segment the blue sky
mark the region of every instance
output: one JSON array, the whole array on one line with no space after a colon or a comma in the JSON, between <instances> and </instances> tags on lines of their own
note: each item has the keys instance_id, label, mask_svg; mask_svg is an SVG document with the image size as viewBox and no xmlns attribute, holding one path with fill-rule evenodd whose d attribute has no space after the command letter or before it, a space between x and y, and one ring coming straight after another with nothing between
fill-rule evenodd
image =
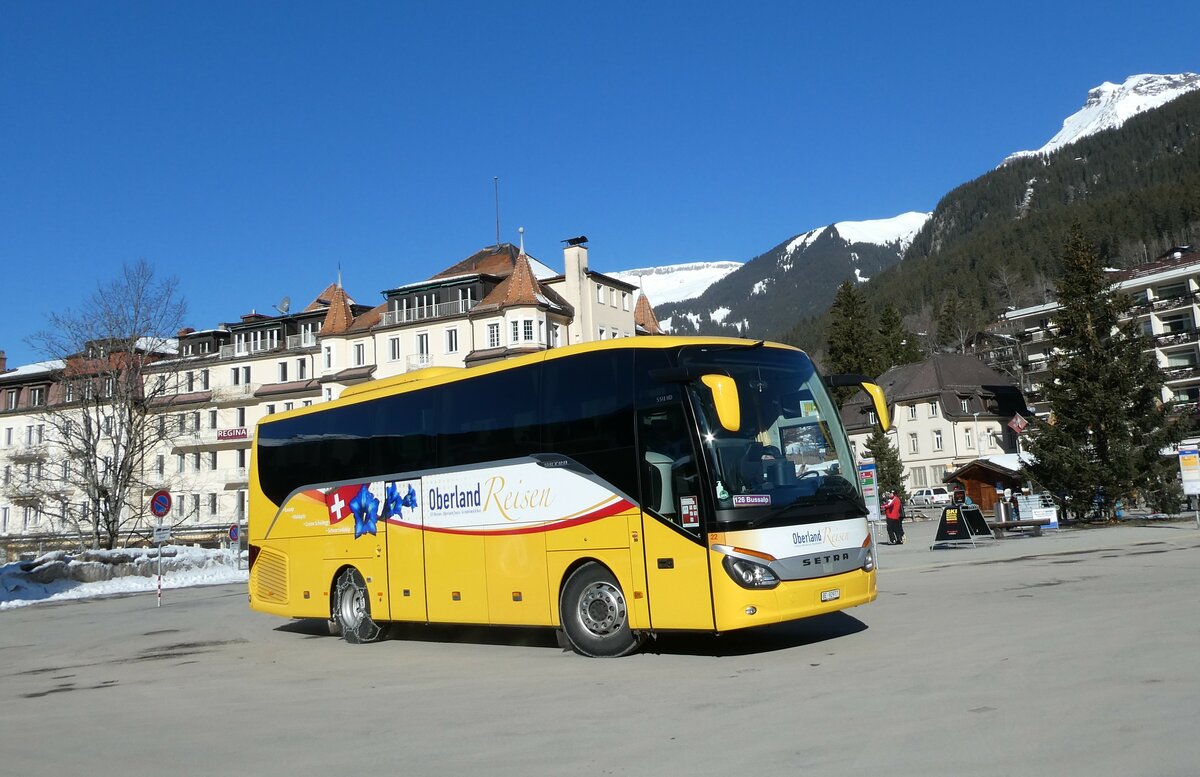
<instances>
[{"instance_id":1,"label":"blue sky","mask_svg":"<svg viewBox=\"0 0 1200 777\"><path fill-rule=\"evenodd\" d=\"M798 233L836 221L891 217L908 210L931 210L948 190L991 169L1012 151L1040 147L1082 103L1089 88L1134 74L1197 71L1200 61L1180 31L1200 29L1200 3L1004 3L600 3L11 2L0 0L0 344L12 367L41 358L24 341L53 309L74 305L127 261L142 259L181 281L189 306L188 325L204 329L290 297L302 305L336 277L339 262L347 290L361 302L377 304L381 290L426 277L496 240L493 176L500 177L501 239L515 243L523 225L530 254L561 268L560 238L588 234L593 269L610 271L690 260L747 259Z\"/></svg>"}]
</instances>

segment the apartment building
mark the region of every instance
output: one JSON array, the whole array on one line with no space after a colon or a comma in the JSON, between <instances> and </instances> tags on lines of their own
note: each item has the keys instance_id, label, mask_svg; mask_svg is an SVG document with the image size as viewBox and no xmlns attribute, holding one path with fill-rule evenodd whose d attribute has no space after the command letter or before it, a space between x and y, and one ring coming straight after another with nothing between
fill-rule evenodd
<instances>
[{"instance_id":1,"label":"apartment building","mask_svg":"<svg viewBox=\"0 0 1200 777\"><path fill-rule=\"evenodd\" d=\"M907 476L907 489L943 484L945 476L962 466L982 457L1018 452L1016 435L1007 424L1017 414L1025 411L1024 398L1016 384L1005 375L987 366L975 356L956 354L938 354L922 362L893 367L879 377L892 418L891 436ZM878 421L864 392L842 405L842 417L857 458L861 461L866 454L866 444Z\"/></svg>"},{"instance_id":2,"label":"apartment building","mask_svg":"<svg viewBox=\"0 0 1200 777\"><path fill-rule=\"evenodd\" d=\"M648 300L631 285L589 269L587 245L569 245L564 252L565 272L557 273L511 244L483 249L427 279L386 289L379 305L358 304L339 283L329 285L299 311L282 304L270 315L254 311L211 329L182 329L169 348L164 348L147 374L147 393L157 440L137 476L146 497L161 487L174 495L169 519L182 534L222 531L245 518L252 429L263 416L334 399L348 386L434 366L467 367L578 342L661 332ZM0 537L54 536L71 530L72 522L61 518L61 510L42 509L27 484L37 482L41 469L65 461L42 419L63 366L59 363L36 364L8 370L0 353L0 531ZM68 512L78 519L82 494L62 493ZM153 523L139 504L130 508L131 518Z\"/></svg>"},{"instance_id":3,"label":"apartment building","mask_svg":"<svg viewBox=\"0 0 1200 777\"><path fill-rule=\"evenodd\" d=\"M1182 403L1182 409L1194 412L1200 399L1200 253L1186 246L1172 249L1153 262L1128 269L1111 271L1109 276L1116 289L1133 297L1133 306L1129 312L1150 340L1148 349L1164 372L1163 400ZM1039 398L1040 388L1049 378L1050 365L1056 353L1053 317L1059 306L1055 300L1039 305L1008 311L984 337L978 349L981 359L1015 376L1029 394L1032 406L1042 415L1050 410Z\"/></svg>"}]
</instances>

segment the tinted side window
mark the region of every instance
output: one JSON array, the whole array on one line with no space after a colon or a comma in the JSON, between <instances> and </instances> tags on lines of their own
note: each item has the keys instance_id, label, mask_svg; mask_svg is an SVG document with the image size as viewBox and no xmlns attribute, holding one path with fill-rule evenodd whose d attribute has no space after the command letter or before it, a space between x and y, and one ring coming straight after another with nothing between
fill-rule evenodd
<instances>
[{"instance_id":1,"label":"tinted side window","mask_svg":"<svg viewBox=\"0 0 1200 777\"><path fill-rule=\"evenodd\" d=\"M541 444L539 418L540 364L512 370L507 370L435 389L440 405L438 445L438 458L441 466L460 466L517 457L539 452Z\"/></svg>"},{"instance_id":2,"label":"tinted side window","mask_svg":"<svg viewBox=\"0 0 1200 777\"><path fill-rule=\"evenodd\" d=\"M633 386L633 351L603 351L558 359L549 359L544 363L543 392L544 445L546 451L570 456L628 495L637 496L637 463L634 448Z\"/></svg>"},{"instance_id":3,"label":"tinted side window","mask_svg":"<svg viewBox=\"0 0 1200 777\"><path fill-rule=\"evenodd\" d=\"M319 483L357 479L365 480L389 474L410 472L435 467L432 401L428 391L389 397L321 411L260 426L258 433L257 463L260 485L265 495L278 506L294 489Z\"/></svg>"}]
</instances>

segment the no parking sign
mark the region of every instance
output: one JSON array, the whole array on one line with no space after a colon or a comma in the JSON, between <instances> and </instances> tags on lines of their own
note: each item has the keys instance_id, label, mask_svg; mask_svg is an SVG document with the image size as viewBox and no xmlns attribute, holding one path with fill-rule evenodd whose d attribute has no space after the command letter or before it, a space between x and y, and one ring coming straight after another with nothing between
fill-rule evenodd
<instances>
[{"instance_id":1,"label":"no parking sign","mask_svg":"<svg viewBox=\"0 0 1200 777\"><path fill-rule=\"evenodd\" d=\"M162 518L170 511L172 504L172 498L169 492L165 490L158 490L152 496L150 502L150 511L155 517Z\"/></svg>"}]
</instances>

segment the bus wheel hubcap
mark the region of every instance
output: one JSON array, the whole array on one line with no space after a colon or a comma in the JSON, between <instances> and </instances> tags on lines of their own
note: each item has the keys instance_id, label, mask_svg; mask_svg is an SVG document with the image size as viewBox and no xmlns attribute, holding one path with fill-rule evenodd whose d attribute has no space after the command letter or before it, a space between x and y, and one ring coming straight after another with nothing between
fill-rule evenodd
<instances>
[{"instance_id":1,"label":"bus wheel hubcap","mask_svg":"<svg viewBox=\"0 0 1200 777\"><path fill-rule=\"evenodd\" d=\"M584 591L579 603L579 614L585 629L598 636L606 636L620 629L625 619L625 601L619 589L608 583L600 582L590 586Z\"/></svg>"},{"instance_id":2,"label":"bus wheel hubcap","mask_svg":"<svg viewBox=\"0 0 1200 777\"><path fill-rule=\"evenodd\" d=\"M355 588L351 588L347 593L342 603L342 610L343 620L347 625L355 626L361 622L365 615L365 597L363 593Z\"/></svg>"}]
</instances>

